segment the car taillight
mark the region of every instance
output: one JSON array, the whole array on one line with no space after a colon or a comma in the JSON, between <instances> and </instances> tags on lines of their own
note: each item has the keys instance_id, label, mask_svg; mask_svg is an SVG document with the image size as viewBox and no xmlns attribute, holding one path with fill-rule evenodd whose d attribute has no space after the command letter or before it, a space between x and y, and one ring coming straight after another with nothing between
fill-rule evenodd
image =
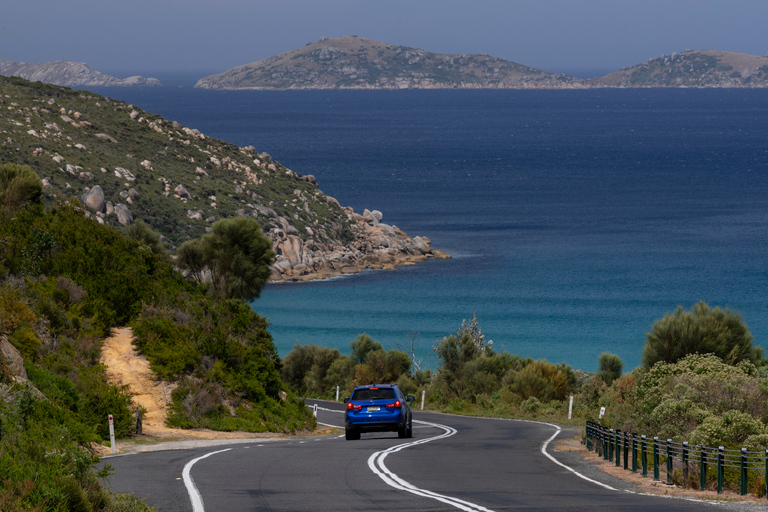
<instances>
[{"instance_id":1,"label":"car taillight","mask_svg":"<svg viewBox=\"0 0 768 512\"><path fill-rule=\"evenodd\" d=\"M392 408L397 408L401 407L401 403L398 399L396 402L388 404L385 405L385 407L389 409Z\"/></svg>"},{"instance_id":2,"label":"car taillight","mask_svg":"<svg viewBox=\"0 0 768 512\"><path fill-rule=\"evenodd\" d=\"M347 405L347 409L350 410L359 410L363 407L361 405L350 403L352 402L348 402Z\"/></svg>"}]
</instances>

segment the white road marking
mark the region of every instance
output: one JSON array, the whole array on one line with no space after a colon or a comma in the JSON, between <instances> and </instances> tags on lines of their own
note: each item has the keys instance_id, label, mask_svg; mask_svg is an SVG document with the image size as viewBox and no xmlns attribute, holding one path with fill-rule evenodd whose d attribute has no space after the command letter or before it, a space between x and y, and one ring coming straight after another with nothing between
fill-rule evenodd
<instances>
[{"instance_id":1,"label":"white road marking","mask_svg":"<svg viewBox=\"0 0 768 512\"><path fill-rule=\"evenodd\" d=\"M192 460L185 465L182 475L184 483L187 489L191 502L192 502L193 512L204 512L203 500L191 477L190 472L193 465L199 461L212 455L231 450L231 448L221 450L209 453Z\"/></svg>"},{"instance_id":2,"label":"white road marking","mask_svg":"<svg viewBox=\"0 0 768 512\"><path fill-rule=\"evenodd\" d=\"M406 448L449 437L457 433L456 429L448 426L417 420L412 421L432 427L443 429L444 433L440 435L394 446L386 450L374 453L368 459L369 468L391 487L421 496L436 500L468 512L494 512L489 509L476 504L416 487L390 471L384 464L384 460L388 454L397 452Z\"/></svg>"},{"instance_id":3,"label":"white road marking","mask_svg":"<svg viewBox=\"0 0 768 512\"><path fill-rule=\"evenodd\" d=\"M561 462L547 452L547 448L551 441L553 441L557 435L561 432L561 428L557 425L549 423L539 422L553 427L557 429L554 434L541 445L541 452L552 461L583 479L597 485L612 491L618 491L620 490L590 478L582 474Z\"/></svg>"}]
</instances>

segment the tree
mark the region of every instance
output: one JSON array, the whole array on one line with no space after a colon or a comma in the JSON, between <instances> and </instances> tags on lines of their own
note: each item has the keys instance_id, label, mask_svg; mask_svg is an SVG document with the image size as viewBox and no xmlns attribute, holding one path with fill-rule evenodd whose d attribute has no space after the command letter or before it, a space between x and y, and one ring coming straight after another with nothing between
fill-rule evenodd
<instances>
[{"instance_id":1,"label":"tree","mask_svg":"<svg viewBox=\"0 0 768 512\"><path fill-rule=\"evenodd\" d=\"M0 211L12 212L27 203L34 203L39 202L42 195L42 182L35 172L29 166L9 163L0 166Z\"/></svg>"},{"instance_id":2,"label":"tree","mask_svg":"<svg viewBox=\"0 0 768 512\"><path fill-rule=\"evenodd\" d=\"M270 267L274 261L275 255L269 239L263 235L258 222L252 218L239 217L230 219L222 219L213 224L212 232L204 235L199 242L193 241L185 242L178 250L178 264L181 269L187 271L190 277L201 283L206 270L210 272L211 292L214 296L221 298L237 298L250 299L258 297L271 272Z\"/></svg>"},{"instance_id":3,"label":"tree","mask_svg":"<svg viewBox=\"0 0 768 512\"><path fill-rule=\"evenodd\" d=\"M369 353L378 350L383 350L381 343L372 339L368 334L364 333L357 336L357 338L351 342L351 357L356 364L365 364Z\"/></svg>"},{"instance_id":4,"label":"tree","mask_svg":"<svg viewBox=\"0 0 768 512\"><path fill-rule=\"evenodd\" d=\"M205 274L206 266L205 256L203 252L201 241L198 239L193 239L185 242L177 249L177 265L183 270L187 272L187 277L190 277L199 283L203 282Z\"/></svg>"},{"instance_id":5,"label":"tree","mask_svg":"<svg viewBox=\"0 0 768 512\"><path fill-rule=\"evenodd\" d=\"M735 365L744 360L755 362L762 358L762 349L752 345L753 337L739 314L728 309L723 310L718 307L712 308L702 301L693 306L692 311L684 311L680 305L672 315L668 314L654 323L643 350L643 364L649 368L659 361L673 363L690 354L714 354L728 364Z\"/></svg>"},{"instance_id":6,"label":"tree","mask_svg":"<svg viewBox=\"0 0 768 512\"><path fill-rule=\"evenodd\" d=\"M606 385L610 386L614 380L620 377L623 371L623 363L619 356L606 352L605 352L598 358L598 370L596 374L598 377L602 378Z\"/></svg>"},{"instance_id":7,"label":"tree","mask_svg":"<svg viewBox=\"0 0 768 512\"><path fill-rule=\"evenodd\" d=\"M139 243L140 248L162 257L167 256L164 244L161 239L161 235L155 231L148 225L139 218L126 229L126 235L132 239Z\"/></svg>"},{"instance_id":8,"label":"tree","mask_svg":"<svg viewBox=\"0 0 768 512\"><path fill-rule=\"evenodd\" d=\"M403 341L397 340L396 343L398 350L407 354L411 362L411 368L413 375L417 374L421 371L424 361L423 348L424 342L420 339L421 337L420 333L416 332L410 332L405 335L407 339Z\"/></svg>"}]
</instances>

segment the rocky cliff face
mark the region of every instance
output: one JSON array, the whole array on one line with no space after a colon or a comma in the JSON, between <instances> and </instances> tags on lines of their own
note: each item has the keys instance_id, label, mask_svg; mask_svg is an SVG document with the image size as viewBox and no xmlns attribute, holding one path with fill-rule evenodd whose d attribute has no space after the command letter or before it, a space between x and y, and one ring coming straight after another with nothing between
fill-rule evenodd
<instances>
[{"instance_id":1,"label":"rocky cliff face","mask_svg":"<svg viewBox=\"0 0 768 512\"><path fill-rule=\"evenodd\" d=\"M326 38L301 48L260 61L231 69L223 73L206 77L198 81L195 87L217 89L413 89L475 88L492 89L550 88L557 89L586 87L586 81L571 76L547 72L488 55L450 54L437 54L420 49L393 45L354 36L330 39Z\"/></svg>"},{"instance_id":2,"label":"rocky cliff face","mask_svg":"<svg viewBox=\"0 0 768 512\"><path fill-rule=\"evenodd\" d=\"M17 76L32 81L38 81L52 84L72 87L93 86L162 86L161 82L154 78L146 78L139 76L134 76L123 79L101 73L93 69L85 63L60 60L38 64L8 61L0 61L0 75L7 76Z\"/></svg>"}]
</instances>

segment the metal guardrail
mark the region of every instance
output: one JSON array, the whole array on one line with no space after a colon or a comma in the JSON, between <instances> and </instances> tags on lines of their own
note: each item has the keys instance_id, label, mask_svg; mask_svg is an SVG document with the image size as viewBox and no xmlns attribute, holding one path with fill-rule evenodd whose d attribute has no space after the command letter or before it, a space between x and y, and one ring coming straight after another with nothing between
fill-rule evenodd
<instances>
[{"instance_id":1,"label":"metal guardrail","mask_svg":"<svg viewBox=\"0 0 768 512\"><path fill-rule=\"evenodd\" d=\"M606 428L597 423L589 421L586 424L586 448L604 456L604 460L615 462L615 466L634 472L639 472L647 478L649 469L653 471L653 480L660 481L661 470L665 469L667 485L677 479L682 485L693 488L698 483L699 489L704 490L710 485L716 487L717 493L722 493L726 485L735 489L737 482L740 495L747 494L749 481L752 480L754 490L768 497L768 449L763 452L748 451L745 447L738 450L726 449L722 446L716 448L704 446L692 447L686 442L678 443L669 439L661 441L658 437L648 438L644 435ZM696 474L698 470L698 482L695 482Z\"/></svg>"}]
</instances>

